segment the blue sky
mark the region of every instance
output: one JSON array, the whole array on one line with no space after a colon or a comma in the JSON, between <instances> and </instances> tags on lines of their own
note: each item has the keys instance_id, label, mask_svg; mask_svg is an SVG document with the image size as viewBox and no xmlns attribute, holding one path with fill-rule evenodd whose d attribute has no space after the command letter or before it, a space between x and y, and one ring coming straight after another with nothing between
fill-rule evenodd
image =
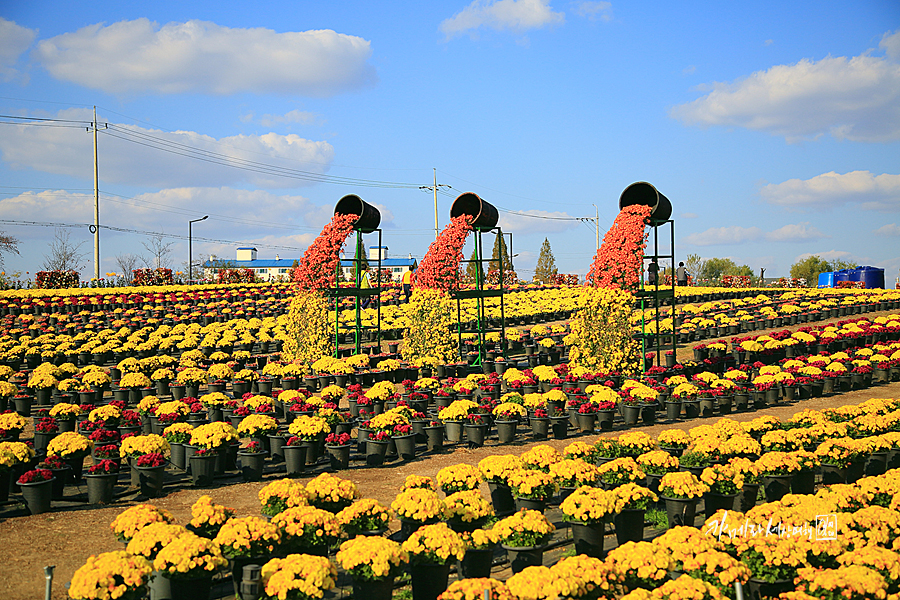
<instances>
[{"instance_id":1,"label":"blue sky","mask_svg":"<svg viewBox=\"0 0 900 600\"><path fill-rule=\"evenodd\" d=\"M440 227L447 223L451 202L459 193L472 191L501 209L501 226L512 233L519 276L530 278L543 237L549 238L560 273L586 273L596 245L593 224L577 220L600 212L601 237L616 216L620 191L634 181L650 181L672 201L677 254L728 257L771 275L786 275L792 262L811 253L885 268L890 283L900 270L900 4L894 1L836 2L681 3L532 0L409 2L267 2L262 9L234 2L36 2L0 2L0 130L0 230L19 238L21 255L5 255L5 271L39 271L56 230L18 222L86 224L66 230L85 254L83 278L93 273L93 175L91 135L84 129L94 105L105 128L99 135L100 215L101 229L101 274L117 271L116 256L146 254L147 231L186 237L189 219L211 216L194 227L194 255L233 258L236 246L253 244L262 258L297 257L327 221L339 197L352 192L381 208L384 240L392 256L422 256L434 235L433 198L427 190L436 167L438 183L452 186L438 197ZM187 261L187 240L169 237L176 270ZM55 119L39 126L9 116Z\"/></svg>"}]
</instances>

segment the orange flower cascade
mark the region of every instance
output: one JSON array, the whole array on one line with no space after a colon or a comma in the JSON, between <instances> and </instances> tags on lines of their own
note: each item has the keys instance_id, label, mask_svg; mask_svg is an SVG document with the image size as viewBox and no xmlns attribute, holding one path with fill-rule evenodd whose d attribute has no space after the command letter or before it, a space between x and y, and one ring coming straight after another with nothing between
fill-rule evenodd
<instances>
[{"instance_id":1,"label":"orange flower cascade","mask_svg":"<svg viewBox=\"0 0 900 600\"><path fill-rule=\"evenodd\" d=\"M428 251L420 263L415 279L415 288L435 289L448 292L458 287L459 277L459 265L463 258L462 248L469 233L472 229L472 217L468 215L462 215L452 219L435 241L431 243Z\"/></svg>"},{"instance_id":2,"label":"orange flower cascade","mask_svg":"<svg viewBox=\"0 0 900 600\"><path fill-rule=\"evenodd\" d=\"M311 290L332 287L335 283L335 275L340 252L357 219L357 215L349 215L335 214L331 221L324 227L321 233L308 247L300 261L298 267L292 272L292 281L301 289Z\"/></svg>"},{"instance_id":3,"label":"orange flower cascade","mask_svg":"<svg viewBox=\"0 0 900 600\"><path fill-rule=\"evenodd\" d=\"M610 229L605 235L601 247L597 252L586 279L586 284L594 287L611 288L630 290L636 289L639 285L646 239L644 228L652 211L651 207L643 205L632 205L621 210Z\"/></svg>"}]
</instances>

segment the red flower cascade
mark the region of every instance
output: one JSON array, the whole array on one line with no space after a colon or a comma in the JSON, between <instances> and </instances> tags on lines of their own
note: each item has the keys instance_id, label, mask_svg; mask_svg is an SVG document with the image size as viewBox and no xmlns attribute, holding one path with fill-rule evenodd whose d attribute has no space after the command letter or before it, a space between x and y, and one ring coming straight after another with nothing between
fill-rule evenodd
<instances>
[{"instance_id":1,"label":"red flower cascade","mask_svg":"<svg viewBox=\"0 0 900 600\"><path fill-rule=\"evenodd\" d=\"M421 261L415 276L415 288L438 289L446 292L458 288L459 278L459 265L463 258L462 248L469 233L472 229L472 217L468 215L462 215L452 219L435 241L431 243L428 251Z\"/></svg>"},{"instance_id":2,"label":"red flower cascade","mask_svg":"<svg viewBox=\"0 0 900 600\"><path fill-rule=\"evenodd\" d=\"M605 235L601 247L597 252L585 282L594 287L615 288L627 290L636 289L639 284L646 239L644 228L653 208L643 205L632 205L621 210L609 231Z\"/></svg>"},{"instance_id":3,"label":"red flower cascade","mask_svg":"<svg viewBox=\"0 0 900 600\"><path fill-rule=\"evenodd\" d=\"M347 238L353 229L353 225L357 219L357 215L344 215L336 214L331 221L323 229L321 233L306 250L297 267L292 274L292 280L299 288L311 290L332 287L335 283L335 273L339 259L339 255Z\"/></svg>"}]
</instances>

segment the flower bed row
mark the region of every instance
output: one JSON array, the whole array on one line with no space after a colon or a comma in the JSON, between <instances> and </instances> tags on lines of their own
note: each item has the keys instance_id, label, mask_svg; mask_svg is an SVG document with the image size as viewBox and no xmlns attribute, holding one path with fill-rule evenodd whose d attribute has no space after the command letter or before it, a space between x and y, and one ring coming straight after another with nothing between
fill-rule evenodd
<instances>
[{"instance_id":1,"label":"flower bed row","mask_svg":"<svg viewBox=\"0 0 900 600\"><path fill-rule=\"evenodd\" d=\"M575 489L559 505L565 519L585 526L653 503L656 495L638 475L660 475L659 492L672 498L730 492L772 478L814 469L816 461L848 468L867 453L870 459L891 447L891 462L900 457L900 401L873 399L861 405L799 413L787 423L766 416L743 425L726 419L685 432L664 432L657 440L635 431L591 443L575 442L560 453L547 446L537 446L519 456L491 456L474 466L462 464L442 469L435 479L410 475L390 507L360 497L352 482L324 474L304 485L290 479L273 482L259 491L261 511L272 520L241 517L203 496L192 509L193 519L187 529L173 524L170 514L145 504L125 510L112 524L113 532L127 545L126 552L92 557L72 580L72 598L104 597L90 583L99 572L110 575L142 565L130 586L146 585L154 568L171 582L224 569L226 557L236 566L251 558L265 562L260 581L268 599L293 589L315 596L335 585L344 572L372 599L406 569L411 569L413 590L423 587L420 567L446 567L457 560L464 575L477 554L501 543L515 562L525 550L546 544L555 527L538 511L519 511L490 525L497 504L483 498L477 488L484 479L535 494L546 475ZM623 542L604 559L581 552L550 567L519 565L505 582L488 579L491 571L452 583L440 598L481 598L486 587L502 598L630 598L726 598L737 581L768 598L790 590L783 598L879 598L898 591L900 575L891 565L899 564L898 470L883 473L788 496L754 507L756 495L743 512L712 511L700 530L693 520L647 542L639 539ZM773 450L785 437L806 429L826 430L828 438L814 452ZM875 418L889 424L893 432L865 438L846 437L849 422L858 425ZM703 470L699 478L684 470L687 455L712 450L719 462ZM763 456L750 461L746 448L734 453L734 438L758 441ZM398 542L379 537L395 514L403 522ZM426 570L447 588L445 569ZM681 460L657 446L671 449L687 445ZM595 463L601 453L619 455L616 461ZM829 516L832 529L816 528L823 515ZM341 571L326 558L343 540L334 558Z\"/></svg>"}]
</instances>

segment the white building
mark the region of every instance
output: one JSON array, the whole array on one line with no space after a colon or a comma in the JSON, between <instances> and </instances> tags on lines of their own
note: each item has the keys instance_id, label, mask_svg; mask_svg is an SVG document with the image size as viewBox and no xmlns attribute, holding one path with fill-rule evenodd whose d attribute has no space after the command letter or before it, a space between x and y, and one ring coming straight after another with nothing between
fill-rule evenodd
<instances>
[{"instance_id":1,"label":"white building","mask_svg":"<svg viewBox=\"0 0 900 600\"><path fill-rule=\"evenodd\" d=\"M236 259L232 261L217 261L213 263L207 260L203 265L204 278L214 279L218 270L222 268L250 269L259 280L266 281L290 281L291 271L295 261L300 259L281 259L278 255L273 259L257 259L257 249L251 247L237 248ZM369 250L368 258L370 272L376 268L379 255L381 256L381 269L390 271L393 281L399 282L405 272L416 268L418 262L411 256L407 258L387 258L388 247L384 246L380 247L372 246ZM345 280L350 281L353 275L353 259L341 258L341 266Z\"/></svg>"}]
</instances>

